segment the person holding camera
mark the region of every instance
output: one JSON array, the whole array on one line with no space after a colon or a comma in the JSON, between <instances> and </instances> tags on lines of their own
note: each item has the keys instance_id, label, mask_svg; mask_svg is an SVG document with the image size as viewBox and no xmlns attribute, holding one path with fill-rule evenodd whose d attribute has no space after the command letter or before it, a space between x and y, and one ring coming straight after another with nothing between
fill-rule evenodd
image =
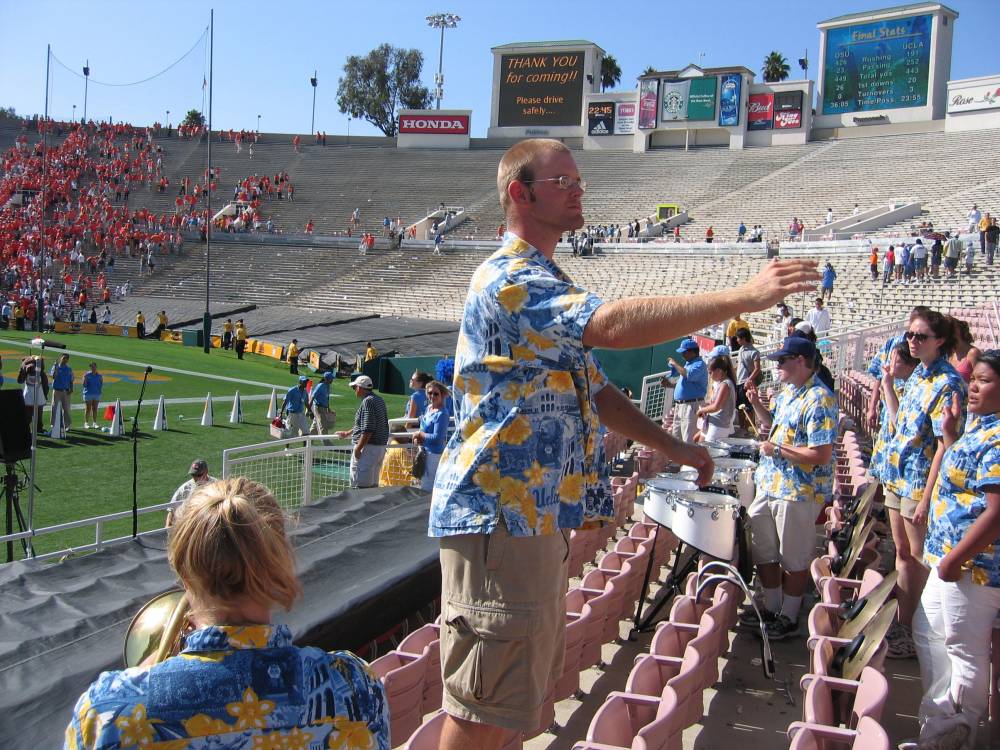
<instances>
[{"instance_id":1,"label":"person holding camera","mask_svg":"<svg viewBox=\"0 0 1000 750\"><path fill-rule=\"evenodd\" d=\"M22 360L17 379L18 384L23 385L23 395L27 419L30 426L35 419L36 432L41 432L44 407L47 402L49 390L49 381L44 369L44 359L39 355L26 357Z\"/></svg>"}]
</instances>

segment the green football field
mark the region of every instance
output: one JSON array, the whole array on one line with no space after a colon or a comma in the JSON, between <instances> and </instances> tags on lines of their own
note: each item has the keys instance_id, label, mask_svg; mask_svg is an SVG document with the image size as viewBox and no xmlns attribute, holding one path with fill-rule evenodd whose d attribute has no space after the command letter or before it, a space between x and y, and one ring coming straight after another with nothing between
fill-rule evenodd
<instances>
[{"instance_id":1,"label":"green football field","mask_svg":"<svg viewBox=\"0 0 1000 750\"><path fill-rule=\"evenodd\" d=\"M136 407L127 403L137 399L145 366L152 366L139 420L137 497L140 508L168 501L176 487L187 479L187 471L193 458L205 457L214 476L221 476L221 454L227 448L270 441L266 415L272 387L278 389L278 406L285 391L297 381L286 365L267 357L248 354L240 362L233 352L214 349L207 355L199 349L163 342L79 334L53 335L44 338L66 345L76 382L72 405L82 404L81 378L92 360L105 378L100 412L117 398L122 400L127 436ZM73 426L65 440L38 439L34 524L36 528L132 509L132 446L128 437L114 438L98 430L83 430L83 409L72 409ZM5 389L15 388L20 358L40 351L30 347L33 332L0 331L0 350ZM40 553L94 542L92 526L35 538L35 550ZM358 401L342 378L333 383L331 405L337 412L337 430L350 428ZM201 427L200 423L206 394L229 397L224 403L214 402L214 427ZM168 431L151 430L159 396L167 400ZM234 392L241 394L244 423L227 423ZM390 417L401 416L407 397L384 394ZM110 523L104 538L126 535L131 532L131 520ZM141 530L162 526L163 514L153 513L140 517ZM43 353L47 371L63 350L47 349ZM21 492L21 510L27 515L27 490ZM43 425L48 428L50 410L46 407ZM170 399L192 399L185 403L170 403ZM15 546L15 556L23 557L21 546Z\"/></svg>"}]
</instances>

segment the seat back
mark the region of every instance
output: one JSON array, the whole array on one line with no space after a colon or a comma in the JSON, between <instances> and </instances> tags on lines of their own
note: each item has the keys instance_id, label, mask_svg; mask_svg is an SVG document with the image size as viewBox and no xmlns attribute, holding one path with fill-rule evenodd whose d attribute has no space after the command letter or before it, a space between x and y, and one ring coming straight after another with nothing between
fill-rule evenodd
<instances>
[{"instance_id":1,"label":"seat back","mask_svg":"<svg viewBox=\"0 0 1000 750\"><path fill-rule=\"evenodd\" d=\"M441 705L443 690L441 671L440 648L440 629L437 625L429 624L419 628L404 638L397 649L398 652L415 655L423 653L427 656L424 690L424 697L421 709L422 713L426 714L438 709Z\"/></svg>"},{"instance_id":2,"label":"seat back","mask_svg":"<svg viewBox=\"0 0 1000 750\"><path fill-rule=\"evenodd\" d=\"M370 667L383 683L390 715L390 738L393 746L399 745L414 732L421 723L425 679L428 657L424 652L417 657L393 651L371 662Z\"/></svg>"},{"instance_id":3,"label":"seat back","mask_svg":"<svg viewBox=\"0 0 1000 750\"><path fill-rule=\"evenodd\" d=\"M565 651L563 671L561 675L557 680L554 690L554 701L560 701L570 697L579 690L582 653L589 621L593 615L589 605L583 605L583 611L579 617L567 617L565 640Z\"/></svg>"},{"instance_id":4,"label":"seat back","mask_svg":"<svg viewBox=\"0 0 1000 750\"><path fill-rule=\"evenodd\" d=\"M883 674L869 665L862 671L851 711L851 720L849 725L853 728L859 726L861 721L864 717L870 717L876 721L881 721L881 717L887 701L889 689L887 680Z\"/></svg>"}]
</instances>

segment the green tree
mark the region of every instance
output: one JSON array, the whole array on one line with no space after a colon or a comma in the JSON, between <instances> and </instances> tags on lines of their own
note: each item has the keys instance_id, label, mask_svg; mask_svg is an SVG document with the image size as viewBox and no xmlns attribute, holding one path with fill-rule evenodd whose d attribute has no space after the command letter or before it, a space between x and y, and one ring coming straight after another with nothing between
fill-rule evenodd
<instances>
[{"instance_id":1,"label":"green tree","mask_svg":"<svg viewBox=\"0 0 1000 750\"><path fill-rule=\"evenodd\" d=\"M603 57L601 64L601 85L602 91L615 87L621 81L622 72L617 60L611 55L607 55Z\"/></svg>"},{"instance_id":2,"label":"green tree","mask_svg":"<svg viewBox=\"0 0 1000 750\"><path fill-rule=\"evenodd\" d=\"M652 66L648 66L642 71L641 76L646 76L655 74L658 70Z\"/></svg>"},{"instance_id":3,"label":"green tree","mask_svg":"<svg viewBox=\"0 0 1000 750\"><path fill-rule=\"evenodd\" d=\"M190 109L186 114L182 123L183 126L190 127L201 127L205 125L205 119L203 114L199 111L195 109Z\"/></svg>"},{"instance_id":4,"label":"green tree","mask_svg":"<svg viewBox=\"0 0 1000 750\"><path fill-rule=\"evenodd\" d=\"M764 60L762 71L765 82L778 82L787 78L790 71L789 65L783 55L776 51L772 51Z\"/></svg>"},{"instance_id":5,"label":"green tree","mask_svg":"<svg viewBox=\"0 0 1000 750\"><path fill-rule=\"evenodd\" d=\"M367 120L389 137L396 136L398 121L397 112L401 109L424 109L430 106L431 96L428 88L419 83L423 61L422 53L415 49L406 50L383 43L363 57L349 56L344 66L344 76L339 79L337 97L338 110L353 117Z\"/></svg>"}]
</instances>

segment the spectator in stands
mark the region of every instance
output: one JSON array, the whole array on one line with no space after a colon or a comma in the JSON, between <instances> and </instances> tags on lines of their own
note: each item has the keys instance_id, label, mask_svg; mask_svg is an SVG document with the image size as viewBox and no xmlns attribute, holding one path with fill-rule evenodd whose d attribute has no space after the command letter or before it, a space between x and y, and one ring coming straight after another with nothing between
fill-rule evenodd
<instances>
[{"instance_id":1,"label":"spectator in stands","mask_svg":"<svg viewBox=\"0 0 1000 750\"><path fill-rule=\"evenodd\" d=\"M704 362L700 357L698 344L691 338L684 340L676 351L684 361L683 366L672 357L668 358L670 374L680 376L674 388L673 407L673 416L671 434L681 442L692 442L697 428L698 408L707 395L708 373Z\"/></svg>"},{"instance_id":2,"label":"spectator in stands","mask_svg":"<svg viewBox=\"0 0 1000 750\"><path fill-rule=\"evenodd\" d=\"M831 318L829 310L823 306L823 297L819 297L814 300L814 308L807 313L806 319L817 337L824 337L831 327Z\"/></svg>"},{"instance_id":3,"label":"spectator in stands","mask_svg":"<svg viewBox=\"0 0 1000 750\"><path fill-rule=\"evenodd\" d=\"M299 135L295 135L292 139L293 148L296 153L300 153L300 149L301 139Z\"/></svg>"},{"instance_id":4,"label":"spectator in stands","mask_svg":"<svg viewBox=\"0 0 1000 750\"><path fill-rule=\"evenodd\" d=\"M972 239L970 238L966 240L965 253L965 258L966 274L971 275L973 271L975 256L975 247Z\"/></svg>"},{"instance_id":5,"label":"spectator in stands","mask_svg":"<svg viewBox=\"0 0 1000 750\"><path fill-rule=\"evenodd\" d=\"M419 418L419 429L412 437L416 444L423 446L427 453L425 471L420 484L422 489L432 492L439 463L446 444L450 415L445 406L445 400L449 393L448 387L436 380L431 380L426 387L427 408Z\"/></svg>"},{"instance_id":6,"label":"spectator in stands","mask_svg":"<svg viewBox=\"0 0 1000 750\"><path fill-rule=\"evenodd\" d=\"M832 298L834 283L837 275L831 263L827 261L824 266L822 273L821 290L821 298L828 300Z\"/></svg>"},{"instance_id":7,"label":"spectator in stands","mask_svg":"<svg viewBox=\"0 0 1000 750\"><path fill-rule=\"evenodd\" d=\"M84 374L82 382L82 393L85 406L84 429L94 428L99 430L98 409L103 389L103 377L98 371L97 362L91 361L89 365L89 371Z\"/></svg>"},{"instance_id":8,"label":"spectator in stands","mask_svg":"<svg viewBox=\"0 0 1000 750\"><path fill-rule=\"evenodd\" d=\"M290 374L294 375L298 375L298 369L299 349L297 339L293 338L288 348L286 358L289 365Z\"/></svg>"},{"instance_id":9,"label":"spectator in stands","mask_svg":"<svg viewBox=\"0 0 1000 750\"><path fill-rule=\"evenodd\" d=\"M793 217L792 221L790 223L788 228L788 232L789 240L793 241L797 239L799 234L799 223L797 217Z\"/></svg>"},{"instance_id":10,"label":"spectator in stands","mask_svg":"<svg viewBox=\"0 0 1000 750\"><path fill-rule=\"evenodd\" d=\"M833 490L833 445L836 434L838 414L835 395L815 375L816 348L808 339L791 336L768 358L777 362L777 375L781 385L769 411L764 405L756 385L747 384L746 394L758 418L766 427L760 431L770 437L760 444L761 459L755 476L757 493L749 511L751 521L753 557L764 593L764 608L761 614L770 639L781 640L797 634L800 605L809 579L808 567L814 555L814 525L818 507L829 501Z\"/></svg>"},{"instance_id":11,"label":"spectator in stands","mask_svg":"<svg viewBox=\"0 0 1000 750\"><path fill-rule=\"evenodd\" d=\"M774 339L780 341L789 335L789 326L794 327L793 316L790 307L784 303L780 303L777 307L777 312L774 333Z\"/></svg>"},{"instance_id":12,"label":"spectator in stands","mask_svg":"<svg viewBox=\"0 0 1000 750\"><path fill-rule=\"evenodd\" d=\"M955 278L959 258L960 258L962 247L957 230L954 235L950 235L945 246L944 263L947 278L951 279Z\"/></svg>"},{"instance_id":13,"label":"spectator in stands","mask_svg":"<svg viewBox=\"0 0 1000 750\"><path fill-rule=\"evenodd\" d=\"M206 459L198 458L193 461L189 469L189 478L176 489L171 498L173 505L168 511L166 516L165 527L170 528L175 524L182 514L184 505L194 492L204 486L219 480L210 475Z\"/></svg>"},{"instance_id":14,"label":"spectator in stands","mask_svg":"<svg viewBox=\"0 0 1000 750\"><path fill-rule=\"evenodd\" d=\"M856 216L860 214L861 210L859 204L855 202L852 212L852 216Z\"/></svg>"},{"instance_id":15,"label":"spectator in stands","mask_svg":"<svg viewBox=\"0 0 1000 750\"><path fill-rule=\"evenodd\" d=\"M740 329L749 329L749 324L742 318L742 314L738 313L728 324L726 330L726 336L727 342L731 350L734 351L740 346L737 340L737 334Z\"/></svg>"},{"instance_id":16,"label":"spectator in stands","mask_svg":"<svg viewBox=\"0 0 1000 750\"><path fill-rule=\"evenodd\" d=\"M738 227L738 231L737 242L743 242L747 231L744 221L741 221Z\"/></svg>"},{"instance_id":17,"label":"spectator in stands","mask_svg":"<svg viewBox=\"0 0 1000 750\"><path fill-rule=\"evenodd\" d=\"M901 247L899 262L895 264L895 268L896 280L908 283L911 264L911 246L905 243Z\"/></svg>"},{"instance_id":18,"label":"spectator in stands","mask_svg":"<svg viewBox=\"0 0 1000 750\"><path fill-rule=\"evenodd\" d=\"M101 324L107 325L111 323L112 319L112 314L109 306L106 306L101 316Z\"/></svg>"},{"instance_id":19,"label":"spectator in stands","mask_svg":"<svg viewBox=\"0 0 1000 750\"><path fill-rule=\"evenodd\" d=\"M72 421L70 409L71 403L71 397L74 387L74 374L68 363L70 358L69 354L63 352L49 374L52 389L51 420L51 428L54 432L57 410L61 415L63 428L69 431Z\"/></svg>"},{"instance_id":20,"label":"spectator in stands","mask_svg":"<svg viewBox=\"0 0 1000 750\"><path fill-rule=\"evenodd\" d=\"M877 281L878 277L878 248L872 246L869 260L870 266L871 281Z\"/></svg>"},{"instance_id":21,"label":"spectator in stands","mask_svg":"<svg viewBox=\"0 0 1000 750\"><path fill-rule=\"evenodd\" d=\"M294 646L288 625L271 625L271 613L276 604L289 611L302 590L295 573L295 554L286 534L284 512L266 487L243 477L206 484L190 496L168 539L168 560L184 588L192 631L184 633L182 652L163 662L103 673L79 699L66 732L66 746L86 750L103 750L147 744L151 746L264 747L292 738L297 747L363 748L389 750L389 716L384 688L361 659L348 652Z\"/></svg>"},{"instance_id":22,"label":"spectator in stands","mask_svg":"<svg viewBox=\"0 0 1000 750\"><path fill-rule=\"evenodd\" d=\"M968 385L970 381L974 365L981 355L981 350L974 346L974 338L967 321L950 316L956 335L955 349L948 360Z\"/></svg>"},{"instance_id":23,"label":"spectator in stands","mask_svg":"<svg viewBox=\"0 0 1000 750\"><path fill-rule=\"evenodd\" d=\"M826 213L825 224L829 224L833 222L834 213L832 208L828 208Z\"/></svg>"},{"instance_id":24,"label":"spectator in stands","mask_svg":"<svg viewBox=\"0 0 1000 750\"><path fill-rule=\"evenodd\" d=\"M279 417L283 418L287 410L288 420L287 418L288 427L292 433L289 437L297 437L309 435L309 427L306 414L308 399L307 387L308 378L304 375L298 377L298 383L287 391L279 411Z\"/></svg>"},{"instance_id":25,"label":"spectator in stands","mask_svg":"<svg viewBox=\"0 0 1000 750\"><path fill-rule=\"evenodd\" d=\"M373 392L374 387L371 378L365 375L357 375L349 384L361 402L356 413L353 430L334 433L340 438L351 437L352 445L350 468L350 479L352 488L364 488L378 486L379 473L385 454L389 436L389 428L385 402L381 397Z\"/></svg>"},{"instance_id":26,"label":"spectator in stands","mask_svg":"<svg viewBox=\"0 0 1000 750\"><path fill-rule=\"evenodd\" d=\"M1000 241L1000 225L998 225L997 218L993 217L989 225L985 230L985 248L987 264L991 266L993 265L994 258L997 251L998 241Z\"/></svg>"},{"instance_id":27,"label":"spectator in stands","mask_svg":"<svg viewBox=\"0 0 1000 750\"><path fill-rule=\"evenodd\" d=\"M443 234L439 231L435 234L434 245L434 249L433 253L436 255L442 255L443 238Z\"/></svg>"},{"instance_id":28,"label":"spectator in stands","mask_svg":"<svg viewBox=\"0 0 1000 750\"><path fill-rule=\"evenodd\" d=\"M883 286L891 283L894 276L894 269L896 258L894 245L890 244L887 250L884 263L883 282Z\"/></svg>"},{"instance_id":29,"label":"spectator in stands","mask_svg":"<svg viewBox=\"0 0 1000 750\"><path fill-rule=\"evenodd\" d=\"M960 438L964 407L956 393L943 410L941 422L942 439L946 448L934 493L922 561L932 569L913 620L914 635L925 692L920 704L920 747L973 747L979 721L986 714L990 677L990 643L994 622L1000 612L1000 349L986 353L975 366L968 396L969 424Z\"/></svg>"},{"instance_id":30,"label":"spectator in stands","mask_svg":"<svg viewBox=\"0 0 1000 750\"><path fill-rule=\"evenodd\" d=\"M928 251L921 238L917 238L911 252L911 257L913 261L916 278L916 282L924 282L926 278L927 260Z\"/></svg>"},{"instance_id":31,"label":"spectator in stands","mask_svg":"<svg viewBox=\"0 0 1000 750\"><path fill-rule=\"evenodd\" d=\"M314 223L312 219L309 219L305 227L305 233L308 235L312 235L314 230Z\"/></svg>"},{"instance_id":32,"label":"spectator in stands","mask_svg":"<svg viewBox=\"0 0 1000 750\"><path fill-rule=\"evenodd\" d=\"M145 324L145 317L140 309L136 314L135 323L136 331L138 339L144 339L146 335Z\"/></svg>"},{"instance_id":33,"label":"spectator in stands","mask_svg":"<svg viewBox=\"0 0 1000 750\"><path fill-rule=\"evenodd\" d=\"M309 409L313 416L313 420L310 429L311 434L324 435L331 434L334 430L336 423L336 412L330 408L330 388L335 376L333 370L327 370L324 374L321 382L312 389L309 400Z\"/></svg>"},{"instance_id":34,"label":"spectator in stands","mask_svg":"<svg viewBox=\"0 0 1000 750\"><path fill-rule=\"evenodd\" d=\"M708 367L708 375L712 385L712 392L706 404L697 410L697 417L704 418L704 427L696 436L696 440L713 441L721 440L731 435L736 411L736 381L731 358L728 354L720 354L711 358Z\"/></svg>"},{"instance_id":35,"label":"spectator in stands","mask_svg":"<svg viewBox=\"0 0 1000 750\"><path fill-rule=\"evenodd\" d=\"M886 450L883 486L896 553L896 569L900 572L897 586L898 624L888 635L890 658L911 658L915 653L910 629L914 611L927 578L927 572L920 562L922 553L929 503L944 451L942 440L942 422L944 410L956 393L964 403L966 389L964 381L947 359L955 348L956 336L951 319L936 311L921 309L912 313L905 337L911 353L920 363L906 384L899 404L893 403L892 392L885 394L889 413L895 412L894 431Z\"/></svg>"},{"instance_id":36,"label":"spectator in stands","mask_svg":"<svg viewBox=\"0 0 1000 750\"><path fill-rule=\"evenodd\" d=\"M404 417L415 420L419 419L426 409L429 402L426 391L427 385L434 379L430 374L419 370L415 370L410 379L409 384L411 391L405 410Z\"/></svg>"},{"instance_id":37,"label":"spectator in stands","mask_svg":"<svg viewBox=\"0 0 1000 750\"><path fill-rule=\"evenodd\" d=\"M599 452L600 423L665 453L671 460L697 467L704 483L714 468L705 451L679 443L641 413L603 374L589 349L595 347L627 348L652 345L670 336L726 319L740 310L756 311L819 279L809 263L786 261L768 264L758 277L736 291L604 303L573 284L552 260L560 235L585 225L580 198L587 187L567 146L548 139L523 141L504 153L496 182L509 229L504 246L478 268L467 300L456 357L454 381L458 423L439 466L431 508L430 534L441 539L443 708L447 714L439 746L444 750L495 750L538 725L550 678L562 669L565 621L567 530L614 516L614 508ZM487 647L497 670L481 671L479 656ZM497 358L499 339L507 337L510 351ZM502 628L511 640L481 639ZM486 549L497 550L495 564L486 569Z\"/></svg>"},{"instance_id":38,"label":"spectator in stands","mask_svg":"<svg viewBox=\"0 0 1000 750\"><path fill-rule=\"evenodd\" d=\"M967 232L974 235L978 230L979 223L982 217L977 205L978 204L974 204L967 214Z\"/></svg>"},{"instance_id":39,"label":"spectator in stands","mask_svg":"<svg viewBox=\"0 0 1000 750\"><path fill-rule=\"evenodd\" d=\"M233 333L233 324L231 318L227 318L223 325L222 347L225 351L232 347Z\"/></svg>"},{"instance_id":40,"label":"spectator in stands","mask_svg":"<svg viewBox=\"0 0 1000 750\"><path fill-rule=\"evenodd\" d=\"M714 228L710 225L706 230L705 243L712 243L714 238Z\"/></svg>"},{"instance_id":41,"label":"spectator in stands","mask_svg":"<svg viewBox=\"0 0 1000 750\"><path fill-rule=\"evenodd\" d=\"M27 418L29 425L34 424L34 428L40 435L43 429L42 424L44 407L47 403L49 391L49 381L44 369L44 359L40 356L29 356L22 360L17 379L17 383L24 386L22 392Z\"/></svg>"},{"instance_id":42,"label":"spectator in stands","mask_svg":"<svg viewBox=\"0 0 1000 750\"><path fill-rule=\"evenodd\" d=\"M247 343L248 334L247 329L244 323L243 319L238 319L236 325L234 346L238 359L242 361Z\"/></svg>"}]
</instances>

